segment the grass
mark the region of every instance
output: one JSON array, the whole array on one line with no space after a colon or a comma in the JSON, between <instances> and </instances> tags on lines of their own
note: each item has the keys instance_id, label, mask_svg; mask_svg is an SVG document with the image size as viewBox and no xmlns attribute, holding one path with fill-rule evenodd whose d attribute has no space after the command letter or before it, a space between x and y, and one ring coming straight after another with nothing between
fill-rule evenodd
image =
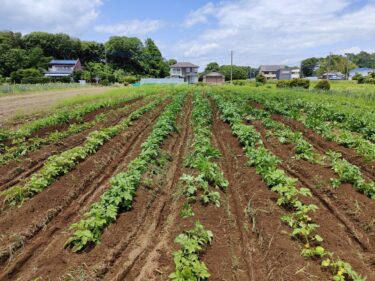
<instances>
[{"instance_id":1,"label":"grass","mask_svg":"<svg viewBox=\"0 0 375 281\"><path fill-rule=\"evenodd\" d=\"M48 83L46 84L4 84L0 85L0 97L3 96L7 96L17 94L23 94L32 93L38 91L47 91L60 89L64 89L68 90L70 89L86 87L90 87L90 85L85 86L81 85L78 83Z\"/></svg>"}]
</instances>

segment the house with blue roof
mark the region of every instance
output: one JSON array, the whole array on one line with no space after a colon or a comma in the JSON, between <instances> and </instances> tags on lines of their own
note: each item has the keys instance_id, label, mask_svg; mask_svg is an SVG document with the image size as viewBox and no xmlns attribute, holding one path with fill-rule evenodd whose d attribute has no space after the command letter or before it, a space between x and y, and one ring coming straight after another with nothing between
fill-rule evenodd
<instances>
[{"instance_id":1,"label":"house with blue roof","mask_svg":"<svg viewBox=\"0 0 375 281\"><path fill-rule=\"evenodd\" d=\"M50 61L49 66L50 64L48 71L44 73L46 77L64 77L72 75L75 70L82 70L82 66L80 61L79 59L75 60L55 60L55 59Z\"/></svg>"},{"instance_id":2,"label":"house with blue roof","mask_svg":"<svg viewBox=\"0 0 375 281\"><path fill-rule=\"evenodd\" d=\"M356 68L354 69L349 71L349 79L352 80L353 76L357 74L360 74L364 77L368 77L371 73L375 72L375 69L371 68Z\"/></svg>"}]
</instances>

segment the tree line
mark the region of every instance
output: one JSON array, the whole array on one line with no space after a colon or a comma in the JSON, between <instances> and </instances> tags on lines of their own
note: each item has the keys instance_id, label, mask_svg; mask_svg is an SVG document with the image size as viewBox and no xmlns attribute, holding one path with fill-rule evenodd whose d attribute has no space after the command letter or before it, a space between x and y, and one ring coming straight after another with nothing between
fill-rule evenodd
<instances>
[{"instance_id":1,"label":"tree line","mask_svg":"<svg viewBox=\"0 0 375 281\"><path fill-rule=\"evenodd\" d=\"M9 31L2 31L0 34L0 80L8 77L8 80L16 79L20 79L26 76L31 77L43 77L43 72L47 70L51 59L75 59L79 58L85 70L74 74L76 79L83 79L90 80L96 77L103 79L108 78L112 82L122 82L123 77L131 75L150 77L164 77L169 75L169 64L174 63L175 60L168 61L164 59L158 47L153 40L149 38L144 43L137 37L115 36L111 37L104 44L92 41L83 41L77 38L73 38L66 34L55 34L43 32L33 32L29 34L23 35L21 33ZM105 61L109 62L106 70Z\"/></svg>"},{"instance_id":2,"label":"tree line","mask_svg":"<svg viewBox=\"0 0 375 281\"><path fill-rule=\"evenodd\" d=\"M375 68L375 53L371 54L363 51L357 54L349 53L342 55L332 54L326 57L319 58L313 57L305 59L301 63L301 72L304 77L319 76L327 72L340 72L344 74L350 70L358 67L362 67Z\"/></svg>"}]
</instances>

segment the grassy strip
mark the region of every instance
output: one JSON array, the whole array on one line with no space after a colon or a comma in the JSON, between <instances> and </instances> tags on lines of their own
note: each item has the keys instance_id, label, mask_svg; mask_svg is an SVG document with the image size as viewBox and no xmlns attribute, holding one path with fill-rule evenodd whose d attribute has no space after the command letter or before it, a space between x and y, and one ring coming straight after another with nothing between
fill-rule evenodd
<instances>
[{"instance_id":1,"label":"grassy strip","mask_svg":"<svg viewBox=\"0 0 375 281\"><path fill-rule=\"evenodd\" d=\"M314 152L312 145L305 140L300 132L294 132L287 126L279 122L272 120L268 112L247 106L239 106L247 103L243 99L237 97L235 100L236 104L241 108L241 112L246 112L246 114L250 113L250 115L245 115L243 118L249 121L260 120L262 121L266 128L272 130L267 134L272 134L278 138L279 142L283 144L290 143L295 144L295 153L297 159L304 159L314 164L319 163L328 162L331 167L339 177L339 179L331 179L332 185L336 188L345 183L350 183L357 189L369 197L375 200L375 183L365 181L358 167L349 163L349 162L342 158L342 154L332 151L326 153L327 157L320 157L320 155Z\"/></svg>"},{"instance_id":2,"label":"grassy strip","mask_svg":"<svg viewBox=\"0 0 375 281\"><path fill-rule=\"evenodd\" d=\"M90 244L95 244L99 243L101 235L105 228L116 220L119 213L130 209L143 173L145 173L150 164L156 161L160 154L160 146L166 137L176 130L177 115L181 112L186 96L183 92L176 96L174 100L165 110L159 118L153 129L152 133L142 145L142 150L138 157L131 161L126 172L119 173L110 180L110 188L103 194L98 202L91 205L90 209L79 222L71 225L70 229L75 231L65 244L66 247L71 247L74 252L80 251Z\"/></svg>"},{"instance_id":3,"label":"grassy strip","mask_svg":"<svg viewBox=\"0 0 375 281\"><path fill-rule=\"evenodd\" d=\"M144 113L150 110L162 102L161 97L155 101L131 113L128 117L118 124L114 126L90 133L84 144L65 151L58 155L54 155L48 158L41 170L36 173L22 186L15 186L7 190L0 193L0 197L5 197L5 206L13 206L21 204L25 200L30 198L42 191L56 180L60 176L66 174L70 171L81 161L90 155L96 153L99 148L106 142L117 135L132 124L132 121L139 119Z\"/></svg>"},{"instance_id":4,"label":"grassy strip","mask_svg":"<svg viewBox=\"0 0 375 281\"><path fill-rule=\"evenodd\" d=\"M271 189L279 195L277 204L293 212L280 218L292 228L292 237L301 241L305 245L301 255L309 258L320 259L322 267L331 269L333 276L333 280L347 280L364 281L365 279L352 269L351 265L334 256L334 253L328 251L322 247L323 238L314 232L319 226L313 222L309 214L317 209L317 206L310 204L305 204L298 198L311 196L310 190L306 188L296 188L297 179L287 176L283 170L278 168L280 160L267 150L264 146L260 136L253 126L243 124L241 115L235 104L226 101L218 95L213 95L214 98L220 110L223 121L228 122L232 128L233 134L237 136L244 147L245 153L250 160L249 164L255 167L257 172Z\"/></svg>"},{"instance_id":5,"label":"grassy strip","mask_svg":"<svg viewBox=\"0 0 375 281\"><path fill-rule=\"evenodd\" d=\"M197 221L194 228L191 230L185 231L177 236L174 243L180 244L181 249L173 253L175 266L175 271L169 275L169 278L174 281L182 281L205 280L210 277L208 270L205 264L199 260L199 255L204 249L206 247L212 243L213 235L211 231L205 229L199 221Z\"/></svg>"},{"instance_id":6,"label":"grassy strip","mask_svg":"<svg viewBox=\"0 0 375 281\"><path fill-rule=\"evenodd\" d=\"M69 122L70 120L74 120L79 123L83 121L83 117L87 114L91 112L99 109L111 107L123 102L125 102L138 97L143 96L142 94L134 94L129 97L128 95L116 97L117 98L107 98L104 100L98 102L86 104L73 109L67 109L58 112L46 117L24 124L14 131L13 130L1 129L0 132L0 142L8 140L12 140L12 143L16 145L23 143L27 137L31 136L35 132L40 129L55 125L63 124Z\"/></svg>"},{"instance_id":7,"label":"grassy strip","mask_svg":"<svg viewBox=\"0 0 375 281\"><path fill-rule=\"evenodd\" d=\"M187 199L180 213L181 217L186 217L194 215L190 203L195 202L197 198L197 195L199 188L202 192L200 199L203 204L214 203L218 208L220 205L220 196L219 192L210 190L210 187L220 188L225 190L228 186L228 182L224 177L223 173L220 168L212 159L220 157L219 151L212 146L210 138L211 134L212 114L212 110L208 100L199 93L195 93L193 97L192 125L194 133L194 136L192 145L193 151L189 154L185 160L185 165L190 168L197 170L200 173L196 176L188 174L182 175L180 179L182 183L182 193Z\"/></svg>"}]
</instances>

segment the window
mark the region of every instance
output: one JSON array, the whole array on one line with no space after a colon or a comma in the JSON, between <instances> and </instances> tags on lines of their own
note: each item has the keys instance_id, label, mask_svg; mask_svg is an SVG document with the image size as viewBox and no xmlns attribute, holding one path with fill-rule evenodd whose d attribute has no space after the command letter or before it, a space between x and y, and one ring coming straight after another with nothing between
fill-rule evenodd
<instances>
[{"instance_id":1,"label":"window","mask_svg":"<svg viewBox=\"0 0 375 281\"><path fill-rule=\"evenodd\" d=\"M189 73L191 71L190 68L186 68L186 72Z\"/></svg>"},{"instance_id":2,"label":"window","mask_svg":"<svg viewBox=\"0 0 375 281\"><path fill-rule=\"evenodd\" d=\"M181 68L172 68L172 74L176 74L177 75L181 73Z\"/></svg>"}]
</instances>

